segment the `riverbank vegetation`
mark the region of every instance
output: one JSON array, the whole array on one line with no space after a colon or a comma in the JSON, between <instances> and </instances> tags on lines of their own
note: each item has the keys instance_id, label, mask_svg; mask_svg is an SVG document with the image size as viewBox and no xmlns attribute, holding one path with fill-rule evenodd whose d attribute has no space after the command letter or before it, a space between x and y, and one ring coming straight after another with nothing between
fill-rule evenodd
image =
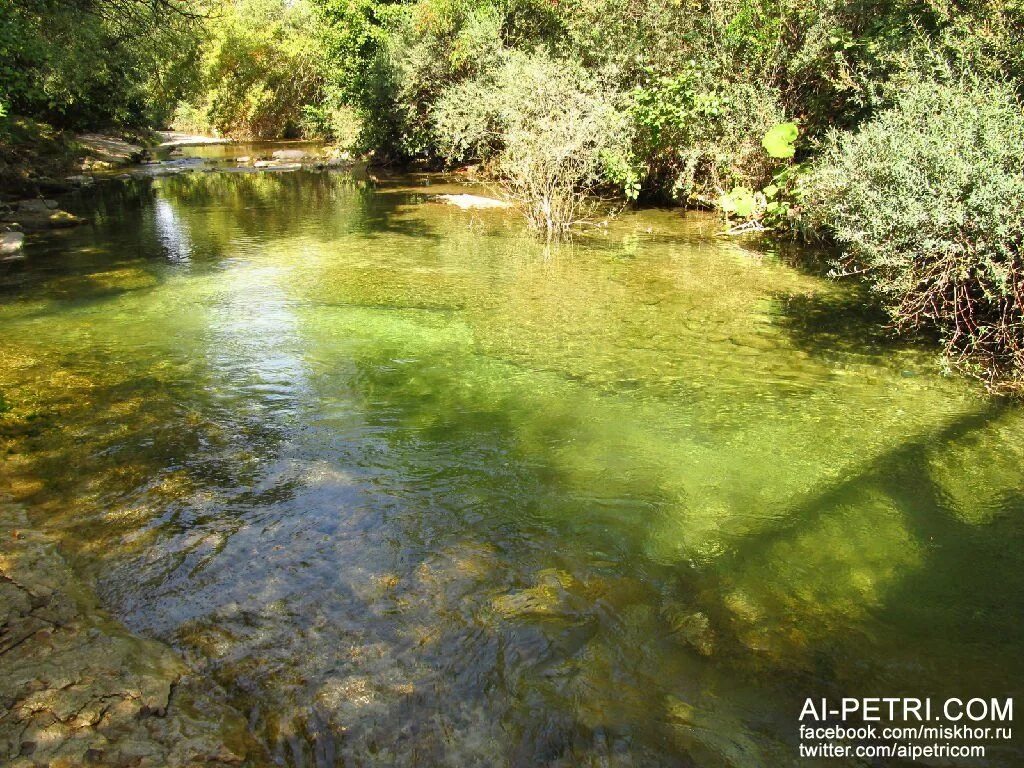
<instances>
[{"instance_id":1,"label":"riverbank vegetation","mask_svg":"<svg viewBox=\"0 0 1024 768\"><path fill-rule=\"evenodd\" d=\"M470 165L520 203L530 224L551 238L595 217L594 200L611 197L718 209L732 231L764 231L834 240L840 249L832 268L869 281L899 327L938 332L952 357L998 386L1014 386L1024 378L1024 280L1020 252L1024 231L1021 215L1024 66L1024 4L1018 0L842 0L98 0L0 0L0 103L6 111L62 127L167 126L240 138L313 138L334 141L386 163L441 168Z\"/></svg>"}]
</instances>

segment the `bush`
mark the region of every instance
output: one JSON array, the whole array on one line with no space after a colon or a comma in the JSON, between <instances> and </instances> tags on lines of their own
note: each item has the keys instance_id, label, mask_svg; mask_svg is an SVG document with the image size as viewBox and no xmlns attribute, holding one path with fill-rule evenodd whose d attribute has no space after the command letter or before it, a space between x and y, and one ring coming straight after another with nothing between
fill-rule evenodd
<instances>
[{"instance_id":1,"label":"bush","mask_svg":"<svg viewBox=\"0 0 1024 768\"><path fill-rule=\"evenodd\" d=\"M864 274L881 297L899 327L938 329L951 356L996 385L1020 387L1024 381L1024 193L1024 115L1011 89L1000 84L919 82L906 87L896 106L875 116L856 133L833 136L808 180L808 211L814 223L829 230L844 250L834 266L839 274Z\"/></svg>"},{"instance_id":2,"label":"bush","mask_svg":"<svg viewBox=\"0 0 1024 768\"><path fill-rule=\"evenodd\" d=\"M350 150L357 148L362 130L362 123L355 109L341 104L335 101L335 106L324 105L306 105L301 123L301 131L304 136L329 140L339 148Z\"/></svg>"},{"instance_id":3,"label":"bush","mask_svg":"<svg viewBox=\"0 0 1024 768\"><path fill-rule=\"evenodd\" d=\"M630 126L621 95L589 76L580 66L540 54L509 53L505 64L495 72L452 87L440 99L434 113L440 151L453 161L476 157L492 161L492 169L508 195L519 203L530 225L550 238L560 236L591 214L593 194L619 169L629 166L627 155L631 137Z\"/></svg>"},{"instance_id":4,"label":"bush","mask_svg":"<svg viewBox=\"0 0 1024 768\"><path fill-rule=\"evenodd\" d=\"M785 120L778 93L768 85L733 81L716 70L689 65L677 74L649 79L632 93L632 114L637 126L637 154L646 160L650 187L667 191L673 199L710 206L726 191L738 185L757 188L768 182L774 166L761 145L761 139L769 128Z\"/></svg>"},{"instance_id":5,"label":"bush","mask_svg":"<svg viewBox=\"0 0 1024 768\"><path fill-rule=\"evenodd\" d=\"M368 135L364 136L364 143L377 146L386 156L403 159L436 157L432 128L431 109L446 88L489 71L500 65L503 48L501 37L501 17L493 6L466 0L421 0L415 4L397 9L387 20L385 34L369 71L373 77L368 82L361 106Z\"/></svg>"},{"instance_id":6,"label":"bush","mask_svg":"<svg viewBox=\"0 0 1024 768\"><path fill-rule=\"evenodd\" d=\"M322 128L318 115L330 123L324 103L324 63L315 32L316 17L310 4L302 0L288 4L282 0L245 0L227 5L211 26L209 39L203 45L202 84L196 97L176 111L175 127L182 130L214 131L235 138L292 138Z\"/></svg>"},{"instance_id":7,"label":"bush","mask_svg":"<svg viewBox=\"0 0 1024 768\"><path fill-rule=\"evenodd\" d=\"M378 159L404 161L415 159L434 162L439 158L432 125L433 106L447 88L501 67L507 45L531 48L558 33L557 6L547 0L419 0L403 3L378 2L374 0L319 0L318 5L324 25L324 45L344 103L356 108L362 127L361 148L377 151Z\"/></svg>"}]
</instances>

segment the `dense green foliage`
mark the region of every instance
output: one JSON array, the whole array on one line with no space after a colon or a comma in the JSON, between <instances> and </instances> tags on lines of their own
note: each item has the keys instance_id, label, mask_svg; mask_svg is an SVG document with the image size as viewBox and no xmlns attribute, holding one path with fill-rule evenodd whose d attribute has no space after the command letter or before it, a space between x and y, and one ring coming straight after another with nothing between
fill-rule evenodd
<instances>
[{"instance_id":1,"label":"dense green foliage","mask_svg":"<svg viewBox=\"0 0 1024 768\"><path fill-rule=\"evenodd\" d=\"M554 237L588 215L594 195L604 181L628 170L631 126L620 94L579 67L539 53L506 52L500 65L446 90L439 100L432 116L441 153L450 161L478 158L492 161L491 170L512 197L519 202L531 226Z\"/></svg>"},{"instance_id":2,"label":"dense green foliage","mask_svg":"<svg viewBox=\"0 0 1024 768\"><path fill-rule=\"evenodd\" d=\"M0 0L0 101L10 113L39 119L64 127L90 127L116 125L141 126L165 121L180 97L195 86L189 60L195 55L197 39L193 33L201 8L167 0Z\"/></svg>"},{"instance_id":3,"label":"dense green foliage","mask_svg":"<svg viewBox=\"0 0 1024 768\"><path fill-rule=\"evenodd\" d=\"M439 105L450 111L448 92L471 80L479 85L498 81L506 49L543 54L587 72L609 91L627 95L619 104L632 123L631 172L608 176L608 182L625 181L644 195L709 206L736 185L760 189L780 170L763 151L760 138L775 124L795 118L801 126L801 157L831 127L850 129L893 102L902 77L931 78L950 67L1002 78L1019 78L1022 72L1021 34L1024 5L1019 2L870 2L746 0L635 0L625 3L614 0L415 0L399 3L341 0L317 2L344 100L363 114L363 145L398 160L451 158L435 120ZM485 149L492 155L498 142L490 141Z\"/></svg>"},{"instance_id":4,"label":"dense green foliage","mask_svg":"<svg viewBox=\"0 0 1024 768\"><path fill-rule=\"evenodd\" d=\"M1021 373L1019 306L1011 303L1021 236L1008 200L1021 189L1021 169L1011 151L1024 90L1024 0L398 0L0 0L0 103L7 111L64 126L165 125L238 137L323 137L371 154L378 163L475 164L520 202L530 224L556 233L592 216L590 201L612 194L719 209L732 232L769 229L830 235L846 248L842 264L873 282L901 324L937 327L955 354L972 353L993 376ZM951 277L941 290L934 281L949 268ZM966 326L962 301L971 306Z\"/></svg>"},{"instance_id":5,"label":"dense green foliage","mask_svg":"<svg viewBox=\"0 0 1024 768\"><path fill-rule=\"evenodd\" d=\"M867 274L900 325L935 328L941 332L951 353L981 367L990 377L1024 380L1024 115L1018 102L1004 85L908 83L896 105L875 117L854 134L834 134L810 181L811 211L820 224L829 228L844 248L837 270Z\"/></svg>"},{"instance_id":6,"label":"dense green foliage","mask_svg":"<svg viewBox=\"0 0 1024 768\"><path fill-rule=\"evenodd\" d=\"M197 90L191 99L180 106L175 116L175 128L194 131L212 131L238 138L274 138L323 133L329 128L330 117L322 107L326 79L317 39L308 32L314 21L312 7L302 2L282 6L281 0L249 0L223 6L203 42Z\"/></svg>"}]
</instances>

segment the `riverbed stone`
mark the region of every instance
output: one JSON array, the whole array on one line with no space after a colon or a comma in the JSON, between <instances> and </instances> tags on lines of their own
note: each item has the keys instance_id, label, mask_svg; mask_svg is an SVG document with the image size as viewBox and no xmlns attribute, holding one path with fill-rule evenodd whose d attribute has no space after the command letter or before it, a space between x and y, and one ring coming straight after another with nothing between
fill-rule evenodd
<instances>
[{"instance_id":1,"label":"riverbed stone","mask_svg":"<svg viewBox=\"0 0 1024 768\"><path fill-rule=\"evenodd\" d=\"M274 160L290 162L300 162L309 158L309 153L303 150L293 149L287 149L285 150L278 150L273 152L272 156Z\"/></svg>"},{"instance_id":2,"label":"riverbed stone","mask_svg":"<svg viewBox=\"0 0 1024 768\"><path fill-rule=\"evenodd\" d=\"M498 596L492 602L492 606L497 613L505 618L517 618L535 616L560 616L570 612L569 602L570 598L569 592L577 586L575 578L567 572L555 569L544 569L538 573L533 586Z\"/></svg>"},{"instance_id":3,"label":"riverbed stone","mask_svg":"<svg viewBox=\"0 0 1024 768\"><path fill-rule=\"evenodd\" d=\"M0 554L0 727L0 764L30 767L67 765L142 766L181 768L202 764L208 766L269 765L265 755L247 731L244 718L225 703L223 692L209 682L196 680L183 660L164 644L136 636L100 609L91 588L76 578L50 539L30 528L24 514L9 504L0 508L0 528L6 540Z\"/></svg>"},{"instance_id":4,"label":"riverbed stone","mask_svg":"<svg viewBox=\"0 0 1024 768\"><path fill-rule=\"evenodd\" d=\"M704 612L689 610L684 606L673 602L669 602L662 606L661 613L668 624L674 637L692 647L704 656L711 656L714 651L714 634L709 617Z\"/></svg>"}]
</instances>

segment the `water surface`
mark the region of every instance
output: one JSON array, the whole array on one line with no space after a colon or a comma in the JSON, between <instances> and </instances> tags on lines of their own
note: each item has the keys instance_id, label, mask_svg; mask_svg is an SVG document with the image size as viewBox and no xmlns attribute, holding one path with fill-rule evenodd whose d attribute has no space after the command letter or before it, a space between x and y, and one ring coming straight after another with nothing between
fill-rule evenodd
<instances>
[{"instance_id":1,"label":"water surface","mask_svg":"<svg viewBox=\"0 0 1024 768\"><path fill-rule=\"evenodd\" d=\"M93 224L30 241L25 263L0 266L0 379L5 482L36 524L56 534L79 567L97 579L104 602L133 629L169 641L225 688L282 764L369 766L795 766L797 716L804 696L1004 696L1019 693L1024 643L1024 413L941 371L932 348L894 342L854 288L829 282L775 254L716 237L714 219L668 211L629 213L595 236L545 251L505 212L467 213L432 201L431 194L452 190L428 176L358 183L341 173L196 174L103 185L66 204ZM994 753L989 765L1021 765L1013 748Z\"/></svg>"}]
</instances>

